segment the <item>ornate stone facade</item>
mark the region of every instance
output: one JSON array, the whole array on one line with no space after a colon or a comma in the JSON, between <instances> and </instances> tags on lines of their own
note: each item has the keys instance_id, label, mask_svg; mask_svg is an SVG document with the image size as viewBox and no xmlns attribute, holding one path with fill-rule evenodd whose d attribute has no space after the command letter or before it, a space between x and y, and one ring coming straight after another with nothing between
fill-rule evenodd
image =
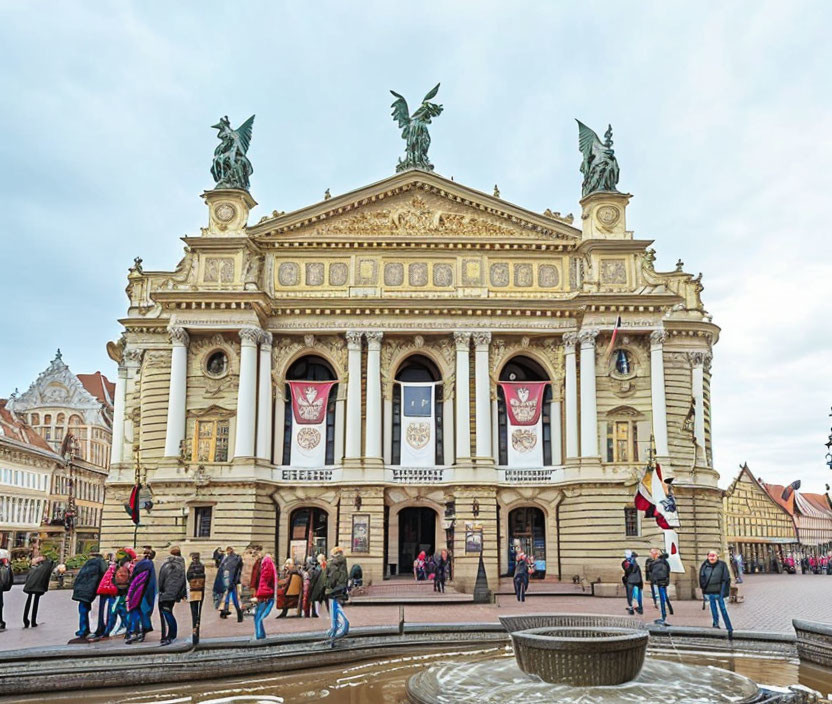
<instances>
[{"instance_id":1,"label":"ornate stone facade","mask_svg":"<svg viewBox=\"0 0 832 704\"><path fill-rule=\"evenodd\" d=\"M253 225L216 228L218 204L230 204L241 217L255 204L247 192L224 190L204 194L211 216L201 235L186 238L188 262L172 273L130 270L130 301L122 348L110 350L120 365L115 424L117 435L104 528L104 548L132 541L132 528L121 505L135 480L151 487L155 504L139 532L139 541L163 547L172 541L208 554L219 544L263 544L282 557L344 545L349 560L360 562L370 581L409 572L415 549L451 549L457 589L471 590L481 554L491 583L511 568L515 541L525 546L548 576L618 580L620 557L626 546L642 550L659 541L658 530L645 525L631 536L627 518L636 480L652 446L675 483L682 516L681 545L685 559L698 563L697 547L720 541L720 496L710 458L709 366L704 362L720 332L702 307L697 280L683 272L656 273L641 241L625 229L626 194L596 192L584 198L581 230L565 218L531 212L431 173L409 171L292 213L275 213ZM503 382L542 382L540 425L522 431L542 450L537 465L518 465L508 451ZM321 425L313 426L326 446L326 458L313 466L302 460L288 380L333 384ZM693 570L677 578L679 594L693 594ZM410 436L420 461L402 462L403 443ZM422 417L404 429L408 411L421 398ZM257 256L259 274L248 276L242 264ZM619 317L618 343L606 351Z\"/></svg>"}]
</instances>

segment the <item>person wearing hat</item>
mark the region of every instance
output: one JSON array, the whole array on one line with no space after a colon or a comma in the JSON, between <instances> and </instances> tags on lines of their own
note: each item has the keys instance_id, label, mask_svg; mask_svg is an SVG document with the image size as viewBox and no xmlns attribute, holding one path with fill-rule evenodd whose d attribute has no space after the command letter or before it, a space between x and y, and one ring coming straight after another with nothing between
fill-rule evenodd
<instances>
[{"instance_id":1,"label":"person wearing hat","mask_svg":"<svg viewBox=\"0 0 832 704\"><path fill-rule=\"evenodd\" d=\"M621 565L624 572L622 580L626 590L627 606L628 614L633 615L636 610L639 614L643 614L643 581L641 569L637 561L638 554L634 551L626 550L624 560ZM637 605L634 609L634 598Z\"/></svg>"},{"instance_id":2,"label":"person wearing hat","mask_svg":"<svg viewBox=\"0 0 832 704\"><path fill-rule=\"evenodd\" d=\"M10 554L8 550L4 549L0 549L0 630L5 630L6 624L3 618L4 600L4 594L12 588L14 579L13 572L10 563Z\"/></svg>"}]
</instances>

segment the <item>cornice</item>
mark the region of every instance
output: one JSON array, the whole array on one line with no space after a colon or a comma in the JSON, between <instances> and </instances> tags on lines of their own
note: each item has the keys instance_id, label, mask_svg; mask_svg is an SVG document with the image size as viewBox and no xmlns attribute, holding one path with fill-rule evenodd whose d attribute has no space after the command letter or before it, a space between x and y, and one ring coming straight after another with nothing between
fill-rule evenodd
<instances>
[{"instance_id":1,"label":"cornice","mask_svg":"<svg viewBox=\"0 0 832 704\"><path fill-rule=\"evenodd\" d=\"M299 251L341 249L352 250L363 249L378 250L393 249L398 252L402 250L440 250L439 254L453 250L493 250L502 253L514 251L523 251L574 252L576 248L573 243L561 242L503 242L492 239L482 240L463 241L447 236L420 237L416 234L408 234L406 239L388 239L380 240L376 237L365 240L358 240L346 234L341 240L328 235L317 237L313 240L262 240L258 242L262 250L282 250L287 249Z\"/></svg>"},{"instance_id":2,"label":"cornice","mask_svg":"<svg viewBox=\"0 0 832 704\"><path fill-rule=\"evenodd\" d=\"M582 242L576 247L575 252L581 254L587 253L596 250L625 253L630 252L642 252L655 242L652 240L621 239L589 239Z\"/></svg>"}]
</instances>

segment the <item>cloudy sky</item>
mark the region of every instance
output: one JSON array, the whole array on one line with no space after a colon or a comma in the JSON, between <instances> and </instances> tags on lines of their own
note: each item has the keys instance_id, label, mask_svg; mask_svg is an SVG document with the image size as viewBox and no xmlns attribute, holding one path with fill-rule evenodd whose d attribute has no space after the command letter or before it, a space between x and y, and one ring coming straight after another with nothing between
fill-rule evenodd
<instances>
[{"instance_id":1,"label":"cloudy sky","mask_svg":"<svg viewBox=\"0 0 832 704\"><path fill-rule=\"evenodd\" d=\"M126 312L125 271L138 254L148 269L172 268L181 256L181 235L196 233L208 218L199 194L212 184L208 168L216 139L210 125L227 113L235 124L256 112L252 149L254 220L274 209L287 210L391 175L403 144L389 114L391 88L415 102L438 81L445 112L434 124L431 157L440 173L483 191L498 183L504 198L534 210L579 211L580 182L575 116L601 131L611 121L622 174L619 187L634 194L627 220L637 237L655 239L660 271L682 259L690 273L704 272L705 304L724 331L715 352L713 398L715 461L726 484L744 460L767 481L802 478L805 488L819 490L832 476L823 463L832 402L832 257L829 199L832 163L832 98L829 88L831 6L827 2L631 3L447 2L443 3L65 2L0 2L0 64L5 100L0 116L0 209L3 215L0 279L0 396L27 386L61 348L73 371L115 373L104 344L120 334L117 318Z\"/></svg>"}]
</instances>

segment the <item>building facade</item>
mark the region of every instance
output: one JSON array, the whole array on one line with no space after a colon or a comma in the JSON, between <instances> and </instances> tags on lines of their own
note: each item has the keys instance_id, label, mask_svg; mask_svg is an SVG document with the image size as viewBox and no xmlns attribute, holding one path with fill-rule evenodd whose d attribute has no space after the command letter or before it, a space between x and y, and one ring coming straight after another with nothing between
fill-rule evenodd
<instances>
[{"instance_id":1,"label":"building facade","mask_svg":"<svg viewBox=\"0 0 832 704\"><path fill-rule=\"evenodd\" d=\"M798 538L792 515L780 502L775 501L760 481L755 477L745 463L736 478L725 493L724 502L726 540L729 548L735 554L741 554L746 561L763 564L767 567L775 557L781 564L786 556L798 550Z\"/></svg>"},{"instance_id":2,"label":"building facade","mask_svg":"<svg viewBox=\"0 0 832 704\"><path fill-rule=\"evenodd\" d=\"M245 190L219 189L204 192L209 224L198 235L185 237L185 256L173 271L146 271L138 259L128 275L128 307L122 339L108 347L119 368L115 399L112 458L102 529L103 550L133 542L133 527L122 506L136 480L150 489L154 505L139 527L139 544L176 544L208 554L218 545L262 544L282 558L344 546L349 563L359 562L370 580L410 573L418 550L452 550L456 588L471 591L481 556L491 585L510 569L516 540L535 556L540 572L556 577L619 580L623 549L662 545L660 531L635 515L632 498L651 445L674 485L682 526L679 537L689 571L676 577L680 594L693 594L696 566L707 549L722 543L721 495L710 457L710 359L719 331L702 305L700 279L682 271L656 272L651 240L638 240L626 227L627 194L597 191L581 200L580 228L555 212L536 213L424 170L410 169L358 190L247 224L254 200Z\"/></svg>"},{"instance_id":3,"label":"building facade","mask_svg":"<svg viewBox=\"0 0 832 704\"><path fill-rule=\"evenodd\" d=\"M807 556L825 554L832 550L832 510L826 495L795 491L792 486L785 487L777 484L763 484L772 499L781 506L792 517L798 541L800 553Z\"/></svg>"}]
</instances>

